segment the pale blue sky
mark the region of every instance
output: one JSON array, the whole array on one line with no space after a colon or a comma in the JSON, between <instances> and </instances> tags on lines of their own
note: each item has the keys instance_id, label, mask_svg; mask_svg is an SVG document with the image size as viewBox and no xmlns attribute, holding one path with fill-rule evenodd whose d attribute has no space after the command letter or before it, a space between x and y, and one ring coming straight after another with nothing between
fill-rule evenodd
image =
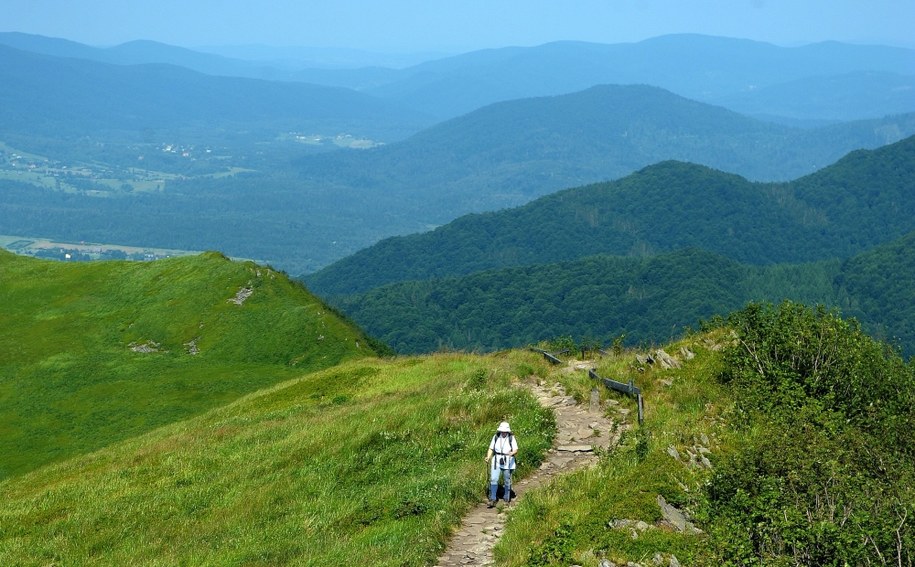
<instances>
[{"instance_id":1,"label":"pale blue sky","mask_svg":"<svg viewBox=\"0 0 915 567\"><path fill-rule=\"evenodd\" d=\"M915 48L915 0L413 0L3 0L0 10L0 31L19 31L69 39L102 47L136 39L149 39L182 46L257 44L284 46L343 47L392 52L431 51L457 52L510 45L530 46L557 40L579 40L606 43L629 42L670 33L694 33L754 39L788 46L826 40L899 45Z\"/></svg>"}]
</instances>

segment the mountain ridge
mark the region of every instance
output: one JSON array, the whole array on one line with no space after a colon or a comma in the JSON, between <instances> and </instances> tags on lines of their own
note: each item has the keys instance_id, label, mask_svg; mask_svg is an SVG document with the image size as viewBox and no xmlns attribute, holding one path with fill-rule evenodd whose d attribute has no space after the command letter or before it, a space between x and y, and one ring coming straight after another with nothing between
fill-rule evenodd
<instances>
[{"instance_id":1,"label":"mountain ridge","mask_svg":"<svg viewBox=\"0 0 915 567\"><path fill-rule=\"evenodd\" d=\"M88 60L42 55L0 45L0 78L4 87L0 90L2 131L50 136L67 137L130 131L135 139L143 139L144 132L157 129L173 132L196 125L211 131L253 129L266 132L271 139L281 132L298 129L344 127L361 123L365 133L402 132L417 122L418 115L348 89L234 77L211 76L170 64L117 65Z\"/></svg>"},{"instance_id":2,"label":"mountain ridge","mask_svg":"<svg viewBox=\"0 0 915 567\"><path fill-rule=\"evenodd\" d=\"M606 44L576 41L558 41L531 47L490 48L427 61L400 69L370 67L358 69L281 68L258 61L245 61L148 41L131 42L108 48L97 48L64 40L4 32L0 37L2 43L54 55L73 56L120 64L163 62L174 63L205 73L278 80L295 80L349 88L376 94L444 120L492 103L507 100L574 92L601 83L645 83L657 85L686 97L714 104L744 100L732 109L740 111L761 106L755 113L761 116L777 116L779 107L791 103L790 94L769 102L752 94L761 87L771 87L805 78L821 91L821 104L804 107L801 120L849 120L879 117L899 111L904 99L885 106L874 93L892 93L882 81L871 82L863 93L858 85L840 89L826 87L833 76L862 71L886 72L915 77L915 50L888 46L823 42L794 47L783 47L759 41L695 34L671 34L629 43ZM909 104L900 110L912 112L915 108Z\"/></svg>"},{"instance_id":3,"label":"mountain ridge","mask_svg":"<svg viewBox=\"0 0 915 567\"><path fill-rule=\"evenodd\" d=\"M647 257L626 257L602 255L481 271L466 275L388 284L363 293L334 298L335 306L400 353L413 354L450 350L487 352L533 344L556 337L570 337L578 343L606 346L617 341L628 346L664 343L701 326L701 322L720 318L751 303L790 301L839 309L848 317L855 317L869 334L898 347L905 356L915 354L915 307L905 296L915 281L915 230L898 239L877 246L841 262L837 259L808 263L751 266L699 248L684 248Z\"/></svg>"},{"instance_id":4,"label":"mountain ridge","mask_svg":"<svg viewBox=\"0 0 915 567\"><path fill-rule=\"evenodd\" d=\"M542 197L524 206L503 211L462 217L431 232L387 239L304 278L310 287L324 296L348 294L399 281L436 278L500 267L565 260L598 253L641 255L688 246L698 246L744 262L761 263L797 262L851 255L877 243L897 237L913 229L912 181L915 177L915 136L879 149L853 151L829 167L788 183L754 184L741 177L693 164L663 161L620 180L570 189ZM878 192L872 185L878 179L887 185Z\"/></svg>"}]
</instances>

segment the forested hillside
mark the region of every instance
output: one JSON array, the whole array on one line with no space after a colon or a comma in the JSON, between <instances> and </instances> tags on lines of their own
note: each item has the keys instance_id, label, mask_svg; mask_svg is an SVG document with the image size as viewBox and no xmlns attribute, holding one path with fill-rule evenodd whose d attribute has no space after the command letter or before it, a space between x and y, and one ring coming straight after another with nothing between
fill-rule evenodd
<instances>
[{"instance_id":1,"label":"forested hillside","mask_svg":"<svg viewBox=\"0 0 915 567\"><path fill-rule=\"evenodd\" d=\"M447 349L488 351L522 346L560 336L606 345L622 335L628 345L670 339L697 325L700 319L729 312L743 305L747 268L721 256L693 249L644 259L598 256L567 262L488 271L462 277L394 284L337 300L336 306L401 353L421 353Z\"/></svg>"},{"instance_id":2,"label":"forested hillside","mask_svg":"<svg viewBox=\"0 0 915 567\"><path fill-rule=\"evenodd\" d=\"M27 258L0 251L0 418L0 480L143 433L160 426L189 417L295 375L378 353L381 348L352 325L333 313L304 288L271 268L231 261L216 253L150 262L65 263Z\"/></svg>"},{"instance_id":3,"label":"forested hillside","mask_svg":"<svg viewBox=\"0 0 915 567\"><path fill-rule=\"evenodd\" d=\"M9 95L6 145L0 146L0 184L8 193L0 208L0 224L8 235L189 250L218 249L234 257L253 258L294 274L310 273L391 235L421 232L465 214L521 205L552 191L618 177L665 159L687 160L756 178L783 179L815 171L855 148L880 146L915 132L915 114L806 131L768 124L647 86L603 86L568 95L501 103L439 125L403 141L362 151L328 151L338 140L314 133L352 123L357 131L376 118L404 123L397 113L387 114L384 103L361 104L359 93L338 97L330 89L207 76L165 66L120 66L61 59L42 77L53 76L74 88L35 83L32 66L24 61L0 88L0 97ZM377 141L341 137L341 143L376 145ZM88 139L67 137L82 128L96 132ZM30 97L22 85L33 85L43 96ZM243 104L249 96L264 101L262 105ZM163 86L180 79L180 90ZM330 122L312 122L327 112ZM64 107L79 110L67 118Z\"/></svg>"},{"instance_id":4,"label":"forested hillside","mask_svg":"<svg viewBox=\"0 0 915 567\"><path fill-rule=\"evenodd\" d=\"M910 233L901 239L876 248L848 260L844 263L837 281L848 297L847 307L843 307L848 314L860 318L873 335L891 343L899 343L906 352L915 355L915 260L915 233Z\"/></svg>"},{"instance_id":5,"label":"forested hillside","mask_svg":"<svg viewBox=\"0 0 915 567\"><path fill-rule=\"evenodd\" d=\"M362 292L388 283L446 277L502 267L552 263L595 254L648 255L690 246L711 251L743 263L762 264L811 261L849 257L915 229L915 136L877 150L855 152L814 174L783 184L751 183L740 177L692 164L668 162L648 167L619 181L576 188L552 194L519 208L492 213L466 216L428 233L388 239L307 277L309 287L326 296Z\"/></svg>"},{"instance_id":6,"label":"forested hillside","mask_svg":"<svg viewBox=\"0 0 915 567\"><path fill-rule=\"evenodd\" d=\"M337 306L365 328L400 352L433 352L440 349L489 350L518 347L558 336L568 336L577 341L603 345L616 341L631 345L665 342L715 317L740 309L748 302L777 302L787 299L809 305L820 304L840 308L846 315L856 317L871 335L899 346L906 354L915 354L915 329L911 288L915 283L915 231L898 240L877 247L844 262L829 260L811 263L750 266L695 248L643 258L596 256L576 260L486 271L466 276L389 284L364 293L337 298Z\"/></svg>"}]
</instances>

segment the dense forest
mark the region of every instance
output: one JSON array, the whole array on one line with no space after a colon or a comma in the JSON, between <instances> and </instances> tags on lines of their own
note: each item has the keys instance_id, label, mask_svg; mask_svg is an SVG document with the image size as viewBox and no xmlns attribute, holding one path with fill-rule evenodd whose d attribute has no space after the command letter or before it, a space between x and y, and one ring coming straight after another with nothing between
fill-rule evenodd
<instances>
[{"instance_id":1,"label":"dense forest","mask_svg":"<svg viewBox=\"0 0 915 567\"><path fill-rule=\"evenodd\" d=\"M367 292L338 298L336 305L371 333L401 352L417 353L448 349L488 351L522 346L558 336L569 336L578 341L606 346L616 340L629 345L657 344L674 338L706 321L739 309L751 301L781 301L785 298L810 305L821 304L838 308L860 320L865 330L915 355L915 310L910 299L915 280L915 232L843 262L832 260L811 263L752 266L694 248L643 258L594 256L578 260L486 271L466 276L390 284Z\"/></svg>"},{"instance_id":2,"label":"dense forest","mask_svg":"<svg viewBox=\"0 0 915 567\"><path fill-rule=\"evenodd\" d=\"M740 177L693 164L667 162L651 166L620 180L561 191L514 209L466 216L428 233L387 239L305 278L310 288L324 295L359 293L388 283L464 275L487 269L558 262L596 254L643 256L691 246L711 251L743 263L756 264L803 262L849 257L915 229L915 136L874 151L858 151L811 175L783 184L752 183Z\"/></svg>"}]
</instances>

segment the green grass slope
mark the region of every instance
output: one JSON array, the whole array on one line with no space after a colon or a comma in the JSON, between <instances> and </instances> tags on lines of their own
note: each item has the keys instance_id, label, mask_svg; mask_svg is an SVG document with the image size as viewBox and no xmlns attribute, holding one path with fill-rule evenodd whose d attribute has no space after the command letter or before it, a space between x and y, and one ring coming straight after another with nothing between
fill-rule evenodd
<instances>
[{"instance_id":1,"label":"green grass slope","mask_svg":"<svg viewBox=\"0 0 915 567\"><path fill-rule=\"evenodd\" d=\"M520 475L536 470L556 430L553 419L520 384L529 379L563 383L574 397L587 400L595 384L585 373L548 365L541 356L527 350L489 355L443 354L414 358L352 360L279 383L188 420L0 482L0 564L189 565L339 565L366 559L377 565L432 565L463 512L481 499L486 478L480 457L496 423L508 418L522 443ZM915 546L915 448L909 431L915 426L915 368L882 344L863 335L857 325L825 311L788 303L777 307L753 305L731 315L725 323L664 346L681 364L669 369L638 361L636 352L619 349L593 362L599 375L637 383L646 399L645 424L635 426L633 401L622 397L606 407L617 419L632 422L619 447L601 455L597 466L561 477L525 495L511 511L495 556L500 566L555 566L658 561L695 565L817 565L910 564ZM663 518L658 496L684 513L698 530L681 531Z\"/></svg>"},{"instance_id":2,"label":"green grass slope","mask_svg":"<svg viewBox=\"0 0 915 567\"><path fill-rule=\"evenodd\" d=\"M270 268L230 261L217 253L145 263L118 262L64 263L21 257L0 250L0 478L24 473L44 464L89 451L224 404L248 393L301 373L376 354L372 343L355 327L331 312L302 286Z\"/></svg>"},{"instance_id":3,"label":"green grass slope","mask_svg":"<svg viewBox=\"0 0 915 567\"><path fill-rule=\"evenodd\" d=\"M459 517L484 494L485 466L481 458L497 423L509 418L522 446L519 475L535 470L556 429L552 417L525 389L513 387L519 378L550 371L541 357L528 351L496 356L443 355L414 359L351 361L272 386L193 419L168 426L93 453L0 482L0 565L92 564L97 565L341 565L369 558L375 566L431 566Z\"/></svg>"},{"instance_id":4,"label":"green grass slope","mask_svg":"<svg viewBox=\"0 0 915 567\"><path fill-rule=\"evenodd\" d=\"M753 305L730 316L725 326L681 339L664 348L680 360L680 368L638 363L634 352L615 353L594 362L599 375L638 384L645 398L645 424L626 432L619 448L603 457L598 466L560 479L522 500L511 516L495 552L499 566L597 565L604 558L619 564L672 565L671 554L683 565L712 566L911 564L915 557L915 447L910 433L915 421L915 365L903 361L894 351L862 334L855 323L825 311L788 303L776 307ZM584 373L559 373L568 388L587 394L593 383ZM677 522L663 516L658 497L683 512L694 528L677 529ZM620 402L633 422L634 402L621 397Z\"/></svg>"}]
</instances>

